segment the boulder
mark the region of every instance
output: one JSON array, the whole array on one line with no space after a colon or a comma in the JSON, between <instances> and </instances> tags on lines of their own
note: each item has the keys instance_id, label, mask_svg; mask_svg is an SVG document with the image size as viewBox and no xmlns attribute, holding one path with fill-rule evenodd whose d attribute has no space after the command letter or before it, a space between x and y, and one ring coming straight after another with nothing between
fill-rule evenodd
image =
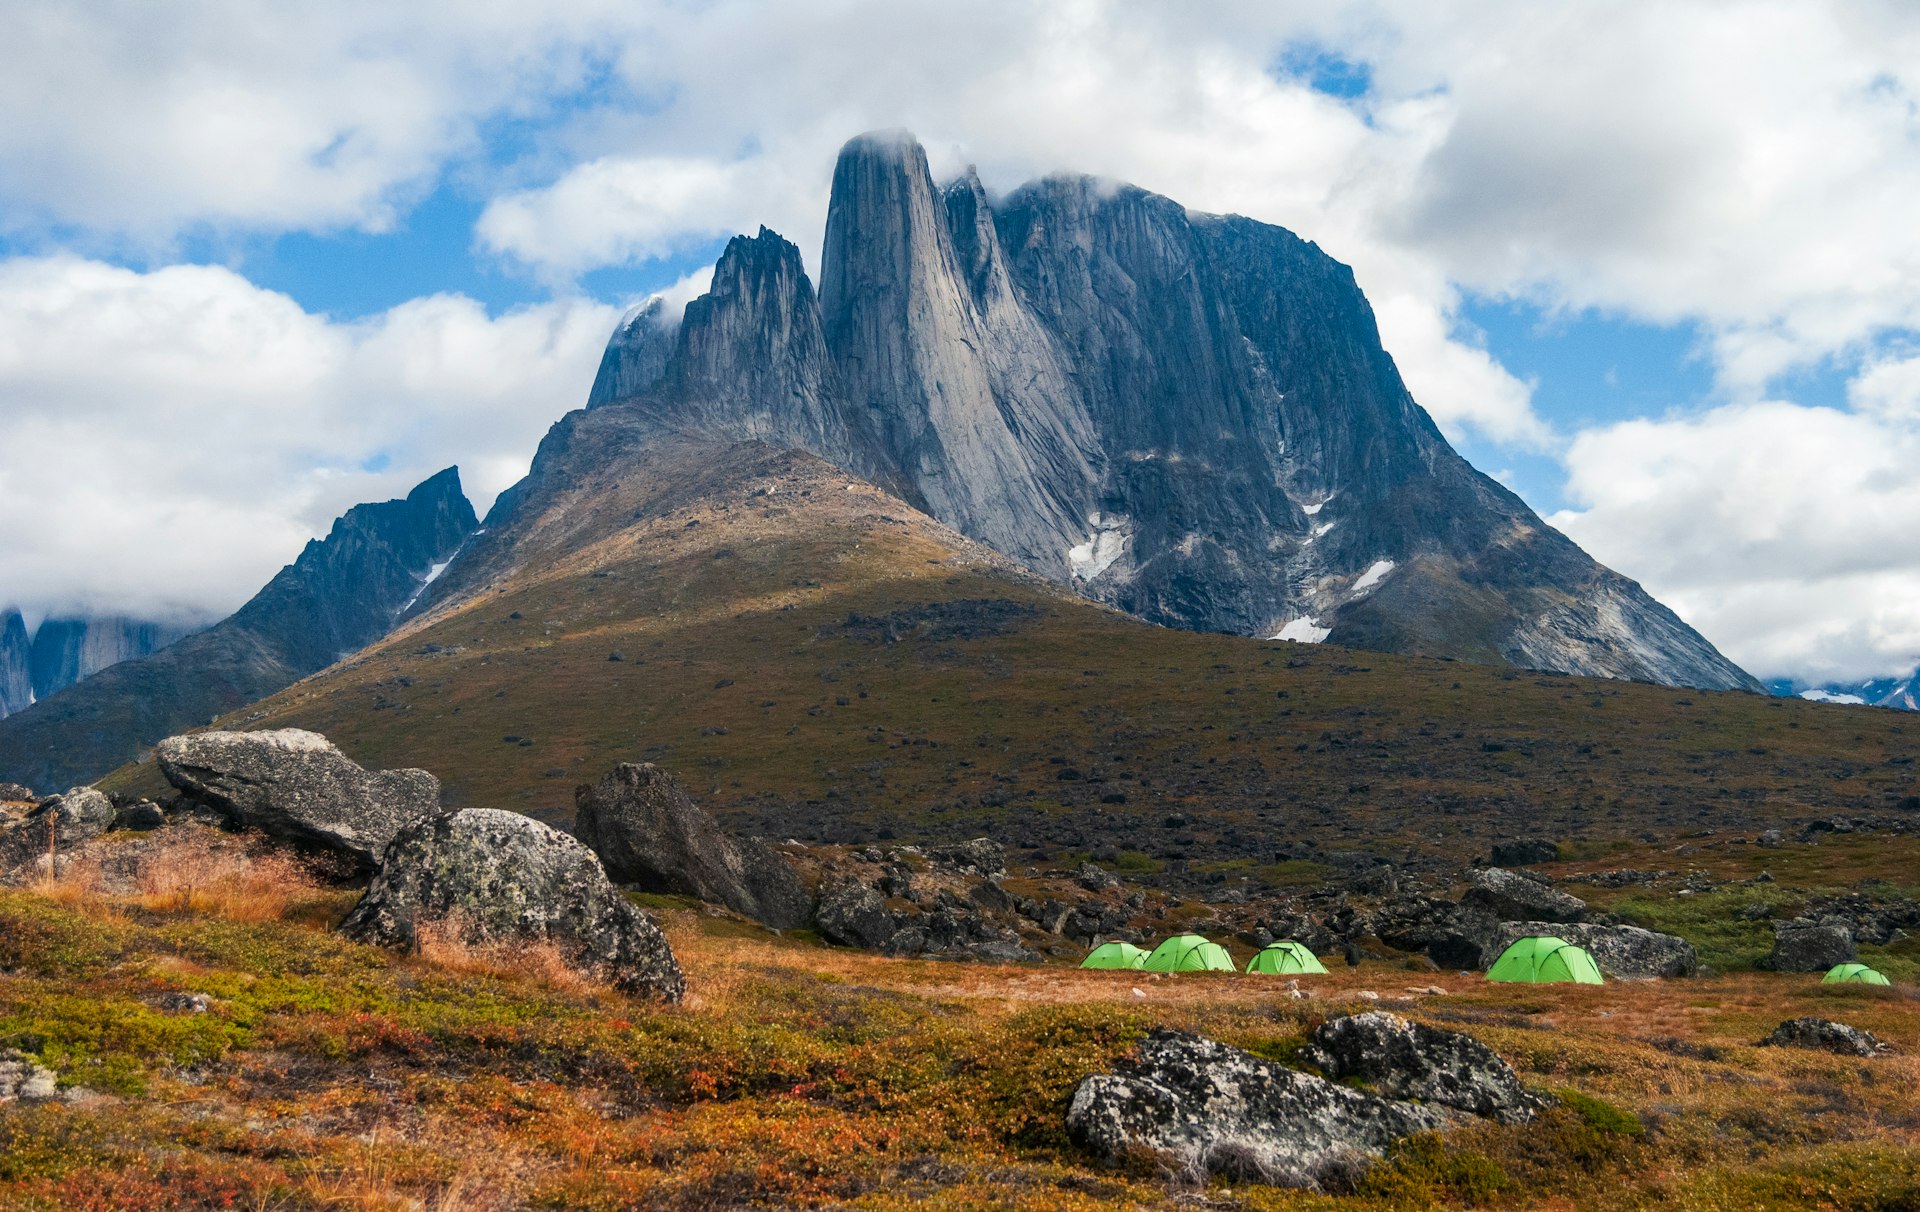
<instances>
[{"instance_id":1,"label":"boulder","mask_svg":"<svg viewBox=\"0 0 1920 1212\"><path fill-rule=\"evenodd\" d=\"M148 832L161 827L167 823L166 815L158 805L149 800L141 799L118 808L113 828L141 832Z\"/></svg>"},{"instance_id":2,"label":"boulder","mask_svg":"<svg viewBox=\"0 0 1920 1212\"><path fill-rule=\"evenodd\" d=\"M649 891L676 893L719 904L779 930L806 925L812 916L812 899L789 864L768 846L731 835L693 802L668 772L651 764L620 763L596 784L577 788L575 835L599 856L611 879Z\"/></svg>"},{"instance_id":3,"label":"boulder","mask_svg":"<svg viewBox=\"0 0 1920 1212\"><path fill-rule=\"evenodd\" d=\"M1411 1022L1381 1010L1329 1020L1313 1031L1310 1046L1300 1054L1331 1080L1358 1079L1385 1096L1451 1107L1508 1123L1528 1122L1548 1101L1524 1089L1509 1065L1490 1049L1472 1037Z\"/></svg>"},{"instance_id":4,"label":"boulder","mask_svg":"<svg viewBox=\"0 0 1920 1212\"><path fill-rule=\"evenodd\" d=\"M1869 1032L1849 1025L1808 1015L1784 1021L1762 1042L1761 1046L1788 1046L1828 1051L1844 1055L1872 1057L1892 1052L1892 1048Z\"/></svg>"},{"instance_id":5,"label":"boulder","mask_svg":"<svg viewBox=\"0 0 1920 1212\"><path fill-rule=\"evenodd\" d=\"M439 785L433 775L421 770L370 772L357 765L319 734L295 729L254 732L220 731L169 737L154 750L164 777L192 803L210 807L236 826L255 828L271 836L340 853L365 870L378 865L391 839L403 829L440 814Z\"/></svg>"},{"instance_id":6,"label":"boulder","mask_svg":"<svg viewBox=\"0 0 1920 1212\"><path fill-rule=\"evenodd\" d=\"M1584 921L1589 913L1585 902L1535 879L1500 868L1488 868L1474 873L1470 887L1461 900L1461 904L1482 909L1503 921L1570 923Z\"/></svg>"},{"instance_id":7,"label":"boulder","mask_svg":"<svg viewBox=\"0 0 1920 1212\"><path fill-rule=\"evenodd\" d=\"M1134 1058L1122 1063L1119 1073L1090 1076L1075 1090L1066 1113L1069 1135L1079 1144L1108 1159L1122 1159L1146 1149L1163 1155L1196 1177L1212 1174L1296 1186L1319 1187L1328 1176L1348 1173L1402 1136L1443 1127L1450 1118L1442 1109L1369 1095L1190 1033L1158 1028L1146 1037Z\"/></svg>"},{"instance_id":8,"label":"boulder","mask_svg":"<svg viewBox=\"0 0 1920 1212\"><path fill-rule=\"evenodd\" d=\"M1774 944L1766 962L1767 967L1779 972L1823 972L1838 964L1855 961L1856 947L1852 929L1840 919L1794 919L1776 924Z\"/></svg>"},{"instance_id":9,"label":"boulder","mask_svg":"<svg viewBox=\"0 0 1920 1212\"><path fill-rule=\"evenodd\" d=\"M1559 846L1552 841L1541 839L1524 839L1492 844L1490 859L1492 867L1503 868L1559 861L1561 855Z\"/></svg>"},{"instance_id":10,"label":"boulder","mask_svg":"<svg viewBox=\"0 0 1920 1212\"><path fill-rule=\"evenodd\" d=\"M36 804L39 797L32 789L21 784L9 782L0 782L0 804Z\"/></svg>"},{"instance_id":11,"label":"boulder","mask_svg":"<svg viewBox=\"0 0 1920 1212\"><path fill-rule=\"evenodd\" d=\"M966 842L946 844L930 847L926 851L926 856L935 867L960 874L975 873L990 879L1006 874L1005 847L987 838L977 838Z\"/></svg>"},{"instance_id":12,"label":"boulder","mask_svg":"<svg viewBox=\"0 0 1920 1212\"><path fill-rule=\"evenodd\" d=\"M1644 979L1693 976L1698 969L1698 955L1693 945L1680 937L1631 926L1539 921L1502 923L1493 958L1520 938L1539 935L1556 936L1587 950L1605 977L1624 979Z\"/></svg>"},{"instance_id":13,"label":"boulder","mask_svg":"<svg viewBox=\"0 0 1920 1212\"><path fill-rule=\"evenodd\" d=\"M416 948L420 924L438 922L471 946L514 941L553 944L568 964L608 981L624 991L678 1002L684 991L684 977L666 939L649 919L610 883L598 859L578 840L530 818L501 810L469 809L415 823L395 834L365 895L339 927L347 937L388 947Z\"/></svg>"},{"instance_id":14,"label":"boulder","mask_svg":"<svg viewBox=\"0 0 1920 1212\"><path fill-rule=\"evenodd\" d=\"M902 916L889 909L879 891L856 880L847 879L822 888L816 915L816 927L822 936L834 943L872 950L883 950L903 925Z\"/></svg>"},{"instance_id":15,"label":"boulder","mask_svg":"<svg viewBox=\"0 0 1920 1212\"><path fill-rule=\"evenodd\" d=\"M0 833L0 871L16 869L42 860L51 852L57 860L67 852L92 840L113 826L116 811L107 795L90 787L77 787L43 801L23 818L6 826Z\"/></svg>"},{"instance_id":16,"label":"boulder","mask_svg":"<svg viewBox=\"0 0 1920 1212\"><path fill-rule=\"evenodd\" d=\"M1498 954L1499 924L1492 914L1480 908L1422 896L1406 896L1390 901L1372 916L1370 926L1380 941L1399 950L1422 952L1444 969L1473 970L1487 966ZM1283 933L1281 937L1294 937L1320 952L1321 948L1308 939Z\"/></svg>"},{"instance_id":17,"label":"boulder","mask_svg":"<svg viewBox=\"0 0 1920 1212\"><path fill-rule=\"evenodd\" d=\"M26 1054L12 1050L0 1050L0 1105L15 1101L28 1102L43 1102L57 1098L56 1075Z\"/></svg>"}]
</instances>

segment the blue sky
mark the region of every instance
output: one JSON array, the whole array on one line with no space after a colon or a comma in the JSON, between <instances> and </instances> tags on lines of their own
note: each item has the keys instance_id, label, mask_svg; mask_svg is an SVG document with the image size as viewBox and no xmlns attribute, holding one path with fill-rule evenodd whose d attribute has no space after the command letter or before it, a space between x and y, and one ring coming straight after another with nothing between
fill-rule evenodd
<instances>
[{"instance_id":1,"label":"blue sky","mask_svg":"<svg viewBox=\"0 0 1920 1212\"><path fill-rule=\"evenodd\" d=\"M1135 182L1203 210L1238 212L1292 228L1353 266L1409 385L1458 446L1602 560L1635 577L1755 673L1808 679L1885 674L1920 661L1920 506L1910 488L1920 425L1920 14L1903 7L1634 0L1591 13L1509 0L1469 4L1357 0L1178 11L1142 0L1088 0L1043 10L1001 0L970 7L851 1L833 6L570 0L534 7L356 1L230 19L218 0L188 0L164 13L126 2L26 10L0 48L0 408L0 588L25 606L204 616L230 609L348 504L394 494L453 461L481 506L520 473L545 427L584 397L600 347L624 305L659 289L684 298L731 234L767 223L816 256L833 149L860 129L910 127L942 172L975 163L992 189L1063 167ZM69 487L57 502L37 487L55 474Z\"/></svg>"}]
</instances>

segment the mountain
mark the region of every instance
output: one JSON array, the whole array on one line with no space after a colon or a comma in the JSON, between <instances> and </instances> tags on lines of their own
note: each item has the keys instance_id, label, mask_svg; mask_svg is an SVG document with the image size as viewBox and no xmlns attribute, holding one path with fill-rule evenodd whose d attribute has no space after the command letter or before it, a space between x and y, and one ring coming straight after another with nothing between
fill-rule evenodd
<instances>
[{"instance_id":1,"label":"mountain","mask_svg":"<svg viewBox=\"0 0 1920 1212\"><path fill-rule=\"evenodd\" d=\"M156 741L282 688L385 635L474 531L476 518L460 487L457 469L450 468L424 481L402 500L355 506L336 521L326 539L310 541L300 556L230 618L147 656L117 663L0 722L0 779L50 790L93 778L137 756Z\"/></svg>"},{"instance_id":2,"label":"mountain","mask_svg":"<svg viewBox=\"0 0 1920 1212\"><path fill-rule=\"evenodd\" d=\"M42 700L114 664L150 654L195 630L191 627L119 616L82 617L46 618L34 632L31 655L32 684L35 697Z\"/></svg>"},{"instance_id":3,"label":"mountain","mask_svg":"<svg viewBox=\"0 0 1920 1212\"><path fill-rule=\"evenodd\" d=\"M1911 711L1920 710L1920 668L1906 675L1846 683L1827 683L1815 686L1784 679L1770 682L1767 687L1772 693L1795 696L1813 701L1855 705L1869 705Z\"/></svg>"},{"instance_id":4,"label":"mountain","mask_svg":"<svg viewBox=\"0 0 1920 1212\"><path fill-rule=\"evenodd\" d=\"M422 766L436 772L450 806L514 809L562 826L572 819L575 789L623 761L651 761L673 772L703 806L740 832L841 842L989 837L1060 858L1102 850L1230 879L1281 862L1445 854L1461 862L1508 838L1601 839L1708 829L1750 832L1810 817L1893 817L1916 791L1909 757L1920 743L1920 716L1862 736L1853 711L1788 699L1519 672L1513 668L1154 627L1036 574L840 467L795 449L669 430L633 408L571 412L545 438L529 472L395 631L348 659L222 718L223 727L315 729L369 768ZM116 771L111 788L160 793L152 766Z\"/></svg>"},{"instance_id":5,"label":"mountain","mask_svg":"<svg viewBox=\"0 0 1920 1212\"><path fill-rule=\"evenodd\" d=\"M0 719L29 706L33 700L31 676L31 648L29 636L22 617L17 608L0 609Z\"/></svg>"},{"instance_id":6,"label":"mountain","mask_svg":"<svg viewBox=\"0 0 1920 1212\"><path fill-rule=\"evenodd\" d=\"M1708 688L1762 688L1635 583L1601 566L1453 451L1404 386L1350 270L1287 230L1235 216L1204 215L1135 187L1063 173L992 200L972 172L941 189L910 135L863 135L844 147L835 169L817 295L795 246L766 229L728 244L709 290L675 319L657 301L614 334L588 402L594 410L623 409L661 429L804 449L861 477L1050 580L1154 623Z\"/></svg>"}]
</instances>

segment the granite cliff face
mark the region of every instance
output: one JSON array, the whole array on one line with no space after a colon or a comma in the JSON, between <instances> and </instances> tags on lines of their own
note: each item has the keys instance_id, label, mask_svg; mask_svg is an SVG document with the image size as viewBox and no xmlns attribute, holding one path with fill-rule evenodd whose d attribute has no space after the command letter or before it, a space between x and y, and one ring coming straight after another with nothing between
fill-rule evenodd
<instances>
[{"instance_id":1,"label":"granite cliff face","mask_svg":"<svg viewBox=\"0 0 1920 1212\"><path fill-rule=\"evenodd\" d=\"M0 719L31 705L33 698L30 670L31 648L29 636L19 611L13 608L0 609Z\"/></svg>"},{"instance_id":2,"label":"granite cliff face","mask_svg":"<svg viewBox=\"0 0 1920 1212\"><path fill-rule=\"evenodd\" d=\"M325 540L315 540L238 612L214 626L144 657L117 663L0 722L0 779L46 788L91 781L170 735L204 725L211 717L273 693L386 635L471 534L477 522L460 486L457 470L450 468L423 482L404 499L356 506L336 521Z\"/></svg>"},{"instance_id":3,"label":"granite cliff face","mask_svg":"<svg viewBox=\"0 0 1920 1212\"><path fill-rule=\"evenodd\" d=\"M31 662L34 696L42 700L114 664L148 655L189 634L194 628L121 616L47 618L34 633Z\"/></svg>"},{"instance_id":4,"label":"granite cliff face","mask_svg":"<svg viewBox=\"0 0 1920 1212\"><path fill-rule=\"evenodd\" d=\"M709 294L690 303L677 326L657 303L624 324L607 351L589 405L630 412L638 425L803 448L871 481L1042 575L1156 623L1712 688L1760 687L1636 584L1598 564L1453 451L1404 386L1350 270L1288 231L1240 217L1203 215L1135 187L1070 175L1049 176L994 202L971 173L940 189L912 137L892 132L853 139L836 165L817 297L794 246L768 230L729 243Z\"/></svg>"}]
</instances>

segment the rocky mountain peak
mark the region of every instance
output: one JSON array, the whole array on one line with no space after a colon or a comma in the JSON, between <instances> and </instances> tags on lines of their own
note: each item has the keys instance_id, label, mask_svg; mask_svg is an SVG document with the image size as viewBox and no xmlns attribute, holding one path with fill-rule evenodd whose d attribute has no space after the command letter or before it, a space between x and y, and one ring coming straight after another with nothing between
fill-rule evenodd
<instances>
[{"instance_id":1,"label":"rocky mountain peak","mask_svg":"<svg viewBox=\"0 0 1920 1212\"><path fill-rule=\"evenodd\" d=\"M1602 567L1455 453L1403 384L1351 269L1289 231L1242 217L1200 214L1137 186L1055 173L995 201L972 171L938 188L918 143L891 130L849 140L834 168L817 300L792 245L767 230L729 243L709 294L689 305L663 370L653 371L668 329L646 312L615 334L593 396L679 428L802 448L872 481L1044 576L1156 623L1710 687L1758 686L1634 583Z\"/></svg>"}]
</instances>

